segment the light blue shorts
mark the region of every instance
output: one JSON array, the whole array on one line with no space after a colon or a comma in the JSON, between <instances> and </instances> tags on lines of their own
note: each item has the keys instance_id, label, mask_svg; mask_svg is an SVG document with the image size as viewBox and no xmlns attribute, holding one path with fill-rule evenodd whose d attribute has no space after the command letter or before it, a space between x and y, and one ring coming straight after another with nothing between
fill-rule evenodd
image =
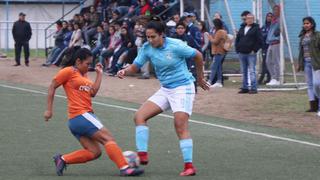
<instances>
[{"instance_id":1,"label":"light blue shorts","mask_svg":"<svg viewBox=\"0 0 320 180\"><path fill-rule=\"evenodd\" d=\"M71 119L69 119L68 125L71 132L75 137L79 140L81 136L90 137L92 136L104 126L102 124L94 114L89 112L81 115L79 115Z\"/></svg>"}]
</instances>

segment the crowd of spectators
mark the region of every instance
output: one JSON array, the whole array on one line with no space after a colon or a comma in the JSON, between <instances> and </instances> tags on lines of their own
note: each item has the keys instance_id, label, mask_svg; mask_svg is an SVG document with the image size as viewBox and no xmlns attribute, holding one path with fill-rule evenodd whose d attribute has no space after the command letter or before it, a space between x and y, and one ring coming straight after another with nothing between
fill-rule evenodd
<instances>
[{"instance_id":1,"label":"crowd of spectators","mask_svg":"<svg viewBox=\"0 0 320 180\"><path fill-rule=\"evenodd\" d=\"M212 20L213 26L208 28L208 23L199 20L197 12L192 6L186 7L186 11L180 17L179 4L179 0L173 0L96 0L94 5L83 9L79 14L75 14L72 20L66 21L58 21L55 36L55 44L43 66L60 66L64 64L64 57L67 57L69 52L80 48L81 47L86 47L91 50L94 56L94 60L90 68L92 72L96 63L99 62L104 65L104 73L112 76L116 75L117 71L127 64L131 64L136 56L139 49L146 41L145 32L145 26L155 16L159 17L166 25L166 36L179 39L187 44L203 53L204 60L209 61L210 67L210 74L208 77L208 82L212 88L216 88L223 87L223 64L226 56L230 49L225 47L226 43L230 40L230 32L220 13L215 13ZM241 93L257 93L257 84L279 85L279 68L277 65L279 58L278 47L280 30L278 21L279 13L276 6L273 13L268 13L266 19L265 25L261 28L255 22L254 16L248 11L244 11L241 15L243 22L237 32L235 40L235 51L239 56L243 81ZM263 59L261 76L257 82L256 77L256 53L262 48ZM152 65L147 63L141 69L140 79L149 79L152 71ZM196 77L195 65L192 60L187 59L187 64L190 71ZM267 75L267 79L263 80L265 75ZM253 29L255 33L252 34Z\"/></svg>"},{"instance_id":2,"label":"crowd of spectators","mask_svg":"<svg viewBox=\"0 0 320 180\"><path fill-rule=\"evenodd\" d=\"M146 24L155 17L162 19L166 26L165 36L179 39L202 53L206 64L210 66L210 72L206 79L212 88L220 88L224 86L223 65L226 56L234 42L234 49L239 58L242 77L242 83L239 93L258 94L258 85L276 86L280 85L280 6L274 5L271 12L266 14L264 24L258 25L252 12L244 11L241 15L242 23L238 29L234 30L234 37L220 15L217 11L212 18L213 27L208 27L208 23L199 20L197 12L192 5L186 7L186 11L180 17L178 0L96 0L93 6L83 9L80 14L75 14L71 21L58 21L55 36L55 44L43 66L63 66L70 53L82 47L86 47L92 51L94 58L90 71L94 71L95 63L100 62L104 67L104 72L112 77L127 64L131 64L137 55L138 51L146 41L145 32ZM317 56L311 53L310 39L318 36L308 36L315 32L315 23L311 17L303 19L304 25L302 32L311 32L302 35L300 54L304 54L304 59L299 57L300 62L298 70L305 70L310 106L309 112L320 112L319 98L314 88L319 86L312 81L319 79L315 75L317 66ZM149 79L152 69L152 64L146 63L141 69L140 79ZM196 79L195 63L190 59L186 59L188 68ZM257 56L261 49L262 57L260 72L256 73Z\"/></svg>"}]
</instances>

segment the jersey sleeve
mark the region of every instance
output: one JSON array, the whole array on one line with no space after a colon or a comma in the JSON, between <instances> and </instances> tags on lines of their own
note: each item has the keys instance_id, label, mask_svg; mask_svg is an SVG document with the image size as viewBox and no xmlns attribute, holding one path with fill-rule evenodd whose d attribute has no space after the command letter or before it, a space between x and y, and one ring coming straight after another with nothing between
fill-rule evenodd
<instances>
[{"instance_id":1,"label":"jersey sleeve","mask_svg":"<svg viewBox=\"0 0 320 180\"><path fill-rule=\"evenodd\" d=\"M72 68L68 67L66 68L65 68L59 71L54 78L55 81L60 85L66 83L71 77L73 71Z\"/></svg>"},{"instance_id":2,"label":"jersey sleeve","mask_svg":"<svg viewBox=\"0 0 320 180\"><path fill-rule=\"evenodd\" d=\"M179 43L179 45L175 48L175 52L181 57L186 58L194 58L196 55L196 49L193 48L184 43Z\"/></svg>"},{"instance_id":3,"label":"jersey sleeve","mask_svg":"<svg viewBox=\"0 0 320 180\"><path fill-rule=\"evenodd\" d=\"M143 47L139 49L138 54L133 63L134 64L139 68L140 68L145 64L147 60L149 60L149 58L148 58L146 53L146 49L143 45Z\"/></svg>"}]
</instances>

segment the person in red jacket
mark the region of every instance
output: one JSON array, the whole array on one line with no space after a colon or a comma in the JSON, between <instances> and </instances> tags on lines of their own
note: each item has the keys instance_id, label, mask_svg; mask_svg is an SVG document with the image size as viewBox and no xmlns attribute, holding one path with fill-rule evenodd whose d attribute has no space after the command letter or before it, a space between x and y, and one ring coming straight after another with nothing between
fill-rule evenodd
<instances>
[{"instance_id":1,"label":"person in red jacket","mask_svg":"<svg viewBox=\"0 0 320 180\"><path fill-rule=\"evenodd\" d=\"M144 15L149 16L151 15L151 7L148 1L146 0L139 0L140 6L140 15Z\"/></svg>"}]
</instances>

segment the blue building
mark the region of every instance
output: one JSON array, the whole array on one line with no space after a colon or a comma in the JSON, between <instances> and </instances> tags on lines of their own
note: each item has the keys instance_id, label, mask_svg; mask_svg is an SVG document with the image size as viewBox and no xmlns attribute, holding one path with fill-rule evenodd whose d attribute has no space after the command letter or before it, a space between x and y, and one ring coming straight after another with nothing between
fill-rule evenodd
<instances>
[{"instance_id":1,"label":"blue building","mask_svg":"<svg viewBox=\"0 0 320 180\"><path fill-rule=\"evenodd\" d=\"M320 0L307 0L310 6L307 5L306 0L284 0L284 11L288 29L291 46L293 53L295 59L298 55L298 46L299 40L298 35L301 30L302 26L302 18L308 15L308 7L309 7L311 16L315 19L318 26L318 31L320 24ZM228 0L232 16L237 29L240 27L241 21L240 14L245 10L252 11L252 0ZM215 12L220 12L222 15L224 20L231 30L231 24L228 17L224 0L210 0L209 5L211 18ZM263 22L265 21L265 17L266 13L272 11L270 5L268 4L268 0L263 0ZM274 1L279 3L279 0Z\"/></svg>"}]
</instances>

